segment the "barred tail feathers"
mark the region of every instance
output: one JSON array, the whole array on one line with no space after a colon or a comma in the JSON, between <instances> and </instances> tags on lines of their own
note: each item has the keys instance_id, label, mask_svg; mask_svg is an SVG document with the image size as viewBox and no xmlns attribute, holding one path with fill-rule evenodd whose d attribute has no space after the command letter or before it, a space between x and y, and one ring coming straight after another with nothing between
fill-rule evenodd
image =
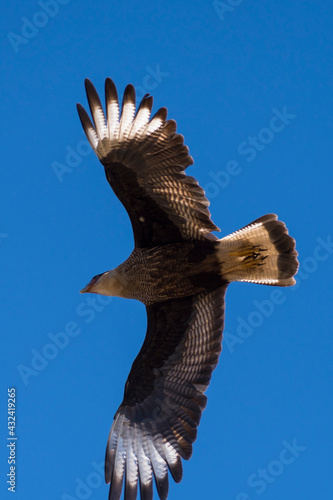
<instances>
[{"instance_id":1,"label":"barred tail feathers","mask_svg":"<svg viewBox=\"0 0 333 500\"><path fill-rule=\"evenodd\" d=\"M290 236L284 222L277 220L276 214L268 214L256 220L237 231L221 239L219 254L221 262L223 276L229 281L238 281L279 286L293 286L296 280L292 277L296 274L299 264L297 258L298 253L295 249L295 240Z\"/></svg>"}]
</instances>

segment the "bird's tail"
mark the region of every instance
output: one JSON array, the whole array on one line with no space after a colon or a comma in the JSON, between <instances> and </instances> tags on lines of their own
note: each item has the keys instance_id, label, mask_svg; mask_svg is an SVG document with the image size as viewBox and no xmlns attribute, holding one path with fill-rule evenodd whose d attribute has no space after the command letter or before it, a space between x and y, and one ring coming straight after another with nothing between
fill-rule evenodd
<instances>
[{"instance_id":1,"label":"bird's tail","mask_svg":"<svg viewBox=\"0 0 333 500\"><path fill-rule=\"evenodd\" d=\"M223 276L229 281L239 281L278 286L290 286L296 283L293 277L296 273L299 265L297 258L298 253L295 249L295 240L290 236L284 223L277 220L276 214L268 214L256 220L239 230L221 239L219 249L219 256L221 263Z\"/></svg>"}]
</instances>

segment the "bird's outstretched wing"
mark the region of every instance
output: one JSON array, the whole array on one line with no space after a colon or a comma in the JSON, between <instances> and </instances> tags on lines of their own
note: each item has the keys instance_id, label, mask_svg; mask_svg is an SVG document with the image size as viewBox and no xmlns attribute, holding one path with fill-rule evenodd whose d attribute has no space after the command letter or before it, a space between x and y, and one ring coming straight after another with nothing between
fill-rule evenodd
<instances>
[{"instance_id":1,"label":"bird's outstretched wing","mask_svg":"<svg viewBox=\"0 0 333 500\"><path fill-rule=\"evenodd\" d=\"M212 371L217 365L221 347L224 313L224 300L226 285L214 291L186 298L157 303L147 307L148 323L146 338L140 351L134 362L125 387L124 399L115 416L110 433L106 451L105 474L107 483L111 482L109 500L119 500L124 482L125 482L125 500L136 500L138 484L142 500L151 500L154 476L160 500L166 499L168 492L168 468L176 483L182 479L182 469L181 458L189 459L192 452L192 444L196 438L198 425L207 399L204 393L209 384Z\"/></svg>"},{"instance_id":2,"label":"bird's outstretched wing","mask_svg":"<svg viewBox=\"0 0 333 500\"><path fill-rule=\"evenodd\" d=\"M136 247L150 247L187 240L204 238L206 234L220 229L210 220L209 203L202 188L194 178L186 175L184 171L194 161L188 153L188 149L183 143L183 136L176 133L176 121L166 120L167 110L161 107L151 119L152 97L147 94L142 100L135 114L135 91L132 85L126 86L120 114L116 87L109 77L105 83L106 109L106 118L96 90L89 80L85 81L87 95L94 125L83 107L79 103L77 106L82 125L93 149L105 168L106 177L117 196L126 208L132 223Z\"/></svg>"}]
</instances>

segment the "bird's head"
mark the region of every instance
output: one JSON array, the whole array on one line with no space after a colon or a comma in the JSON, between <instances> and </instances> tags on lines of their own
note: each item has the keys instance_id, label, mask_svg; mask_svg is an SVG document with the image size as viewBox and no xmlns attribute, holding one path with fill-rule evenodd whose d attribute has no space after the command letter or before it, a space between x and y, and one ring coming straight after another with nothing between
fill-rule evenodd
<instances>
[{"instance_id":1,"label":"bird's head","mask_svg":"<svg viewBox=\"0 0 333 500\"><path fill-rule=\"evenodd\" d=\"M79 292L82 293L93 293L110 296L127 297L125 290L126 289L124 281L121 277L118 271L116 269L97 275Z\"/></svg>"}]
</instances>

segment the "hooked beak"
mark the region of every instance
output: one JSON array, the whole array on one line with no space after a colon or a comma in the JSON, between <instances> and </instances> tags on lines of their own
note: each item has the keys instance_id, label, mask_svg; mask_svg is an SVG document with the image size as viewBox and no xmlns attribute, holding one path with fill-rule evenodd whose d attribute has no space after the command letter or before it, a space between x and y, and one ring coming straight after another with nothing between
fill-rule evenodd
<instances>
[{"instance_id":1,"label":"hooked beak","mask_svg":"<svg viewBox=\"0 0 333 500\"><path fill-rule=\"evenodd\" d=\"M90 287L91 289L90 283L87 285L81 290L80 291L79 293L81 294L90 292Z\"/></svg>"},{"instance_id":2,"label":"hooked beak","mask_svg":"<svg viewBox=\"0 0 333 500\"><path fill-rule=\"evenodd\" d=\"M97 283L99 278L102 275L97 275L79 292L82 293L96 293L93 289L95 284Z\"/></svg>"}]
</instances>

